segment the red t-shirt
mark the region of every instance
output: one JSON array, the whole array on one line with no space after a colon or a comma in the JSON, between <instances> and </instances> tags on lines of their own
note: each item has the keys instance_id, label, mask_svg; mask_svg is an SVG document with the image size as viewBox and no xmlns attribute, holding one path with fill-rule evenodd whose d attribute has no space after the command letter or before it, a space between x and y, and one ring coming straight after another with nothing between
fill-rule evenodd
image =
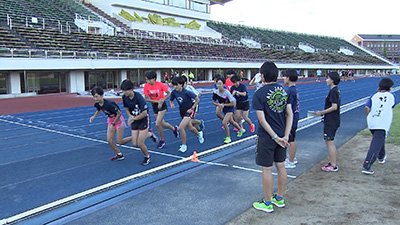
<instances>
[{"instance_id":1,"label":"red t-shirt","mask_svg":"<svg viewBox=\"0 0 400 225\"><path fill-rule=\"evenodd\" d=\"M168 92L169 89L167 85L163 83L157 81L156 80L154 85L151 85L147 83L144 85L143 92L145 96L149 96L151 100L159 100L163 98L164 98L164 92Z\"/></svg>"},{"instance_id":2,"label":"red t-shirt","mask_svg":"<svg viewBox=\"0 0 400 225\"><path fill-rule=\"evenodd\" d=\"M225 82L226 88L227 86L228 91L230 91L231 87L234 85L232 81L231 82L230 78L227 78Z\"/></svg>"}]
</instances>

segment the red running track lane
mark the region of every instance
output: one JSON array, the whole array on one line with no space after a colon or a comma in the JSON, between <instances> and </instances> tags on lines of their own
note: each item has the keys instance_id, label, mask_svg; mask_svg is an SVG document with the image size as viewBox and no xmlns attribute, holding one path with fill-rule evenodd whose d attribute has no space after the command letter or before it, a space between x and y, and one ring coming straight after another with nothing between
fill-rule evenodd
<instances>
[{"instance_id":1,"label":"red running track lane","mask_svg":"<svg viewBox=\"0 0 400 225\"><path fill-rule=\"evenodd\" d=\"M94 105L94 99L90 96L82 96L75 93L69 94L55 94L41 95L29 97L21 97L5 99L0 99L0 115L4 115L30 112L52 110L59 109L72 108L77 107L90 106ZM311 78L300 78L295 84L315 83L315 77ZM207 82L205 83L200 83L194 84L194 87L199 87L212 86L214 82ZM122 98L119 96L110 98L114 101L118 103L122 103ZM249 89L255 88L255 86L250 86ZM244 81L241 83L248 83L248 81ZM325 82L323 79L321 82Z\"/></svg>"},{"instance_id":2,"label":"red running track lane","mask_svg":"<svg viewBox=\"0 0 400 225\"><path fill-rule=\"evenodd\" d=\"M41 111L79 107L86 106L92 106L95 102L91 96L81 96L74 93L72 94L57 94L43 95L28 97L21 97L5 99L0 99L0 115L3 115L28 112ZM122 97L111 98L112 100L118 103L122 102Z\"/></svg>"}]
</instances>

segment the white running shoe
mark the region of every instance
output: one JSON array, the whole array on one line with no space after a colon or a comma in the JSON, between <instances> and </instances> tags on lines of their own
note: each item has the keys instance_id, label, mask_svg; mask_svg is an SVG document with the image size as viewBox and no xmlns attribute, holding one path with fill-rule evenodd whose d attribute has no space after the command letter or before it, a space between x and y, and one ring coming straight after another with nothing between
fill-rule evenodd
<instances>
[{"instance_id":1,"label":"white running shoe","mask_svg":"<svg viewBox=\"0 0 400 225\"><path fill-rule=\"evenodd\" d=\"M187 151L187 145L180 145L180 148L177 150L183 153Z\"/></svg>"},{"instance_id":2,"label":"white running shoe","mask_svg":"<svg viewBox=\"0 0 400 225\"><path fill-rule=\"evenodd\" d=\"M378 159L378 163L383 164L386 162L387 155L385 154L384 158L382 159Z\"/></svg>"},{"instance_id":3,"label":"white running shoe","mask_svg":"<svg viewBox=\"0 0 400 225\"><path fill-rule=\"evenodd\" d=\"M296 168L296 164L293 162L291 162L287 159L285 162L285 168L290 169Z\"/></svg>"},{"instance_id":4,"label":"white running shoe","mask_svg":"<svg viewBox=\"0 0 400 225\"><path fill-rule=\"evenodd\" d=\"M198 133L198 137L199 143L202 143L200 144L204 143L203 131L199 131Z\"/></svg>"}]
</instances>

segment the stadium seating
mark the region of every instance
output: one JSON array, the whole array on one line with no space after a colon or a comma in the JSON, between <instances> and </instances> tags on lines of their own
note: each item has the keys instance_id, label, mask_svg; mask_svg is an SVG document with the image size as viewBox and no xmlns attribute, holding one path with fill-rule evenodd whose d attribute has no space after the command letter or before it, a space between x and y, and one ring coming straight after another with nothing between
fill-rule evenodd
<instances>
[{"instance_id":1,"label":"stadium seating","mask_svg":"<svg viewBox=\"0 0 400 225\"><path fill-rule=\"evenodd\" d=\"M228 38L236 40L240 40L242 38L250 38L263 44L267 44L271 46L285 46L285 48L296 47L298 46L299 42L309 43L317 49L323 50L331 52L338 52L341 46L347 47L353 51L360 54L365 54L365 53L344 40L339 38L315 35L304 34L300 33L273 30L262 28L252 27L241 25L237 25L225 23L221 22L209 21L208 26L217 31L221 33Z\"/></svg>"},{"instance_id":2,"label":"stadium seating","mask_svg":"<svg viewBox=\"0 0 400 225\"><path fill-rule=\"evenodd\" d=\"M3 48L29 48L29 46L23 41L14 34L8 29L6 28L0 27L0 47Z\"/></svg>"},{"instance_id":3,"label":"stadium seating","mask_svg":"<svg viewBox=\"0 0 400 225\"><path fill-rule=\"evenodd\" d=\"M64 24L68 22L70 26L76 28L74 22L75 13L76 13L82 16L89 16L95 20L101 19L94 13L83 6L79 4L73 0L54 0L50 1L46 0L2 0L0 3L0 18L6 22L7 14L11 16L13 23L18 25L24 24L33 17L39 18L38 24L40 25L43 19L45 20L46 26L54 27L58 27L60 22Z\"/></svg>"},{"instance_id":4,"label":"stadium seating","mask_svg":"<svg viewBox=\"0 0 400 225\"><path fill-rule=\"evenodd\" d=\"M279 62L337 64L387 64L381 60L365 53L344 40L339 38L305 34L238 25L212 21L208 21L208 26L223 34L222 39L172 34L174 33L145 31L131 28L92 5L82 5L73 0L1 0L0 5L0 18L3 22L0 26L5 24L7 14L12 16L13 22L13 27L0 27L0 55L7 56L11 52L15 54L21 53L21 57L30 57L35 54L48 56L49 52L54 52L55 55L69 55L70 57L91 56L93 52L98 57L112 57L122 55L141 55L168 58L185 58L199 60L225 60L248 61L261 61L267 59ZM125 31L116 36L89 34L78 30L73 32L60 29L60 23L68 22L72 25L76 13L98 19L97 14L118 26ZM28 17L34 17L43 18L47 21L45 29L39 25L26 24ZM247 47L239 41L243 38L249 38L261 44L261 49ZM298 48L299 41L313 46L317 51L313 53L307 53ZM343 46L354 51L356 55L350 56L337 52Z\"/></svg>"}]
</instances>

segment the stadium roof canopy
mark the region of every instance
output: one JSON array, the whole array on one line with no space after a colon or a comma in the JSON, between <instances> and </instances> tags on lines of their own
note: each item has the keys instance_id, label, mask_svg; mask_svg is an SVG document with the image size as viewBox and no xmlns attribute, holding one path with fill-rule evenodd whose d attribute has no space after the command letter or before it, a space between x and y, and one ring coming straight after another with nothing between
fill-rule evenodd
<instances>
[{"instance_id":1,"label":"stadium roof canopy","mask_svg":"<svg viewBox=\"0 0 400 225\"><path fill-rule=\"evenodd\" d=\"M358 36L365 40L372 39L384 39L389 40L393 39L392 40L396 39L396 40L400 39L400 35L384 34L375 35L373 34L358 34Z\"/></svg>"},{"instance_id":2,"label":"stadium roof canopy","mask_svg":"<svg viewBox=\"0 0 400 225\"><path fill-rule=\"evenodd\" d=\"M226 3L226 2L233 1L231 0L210 0L210 3L211 5L216 4L221 4L222 5Z\"/></svg>"}]
</instances>

